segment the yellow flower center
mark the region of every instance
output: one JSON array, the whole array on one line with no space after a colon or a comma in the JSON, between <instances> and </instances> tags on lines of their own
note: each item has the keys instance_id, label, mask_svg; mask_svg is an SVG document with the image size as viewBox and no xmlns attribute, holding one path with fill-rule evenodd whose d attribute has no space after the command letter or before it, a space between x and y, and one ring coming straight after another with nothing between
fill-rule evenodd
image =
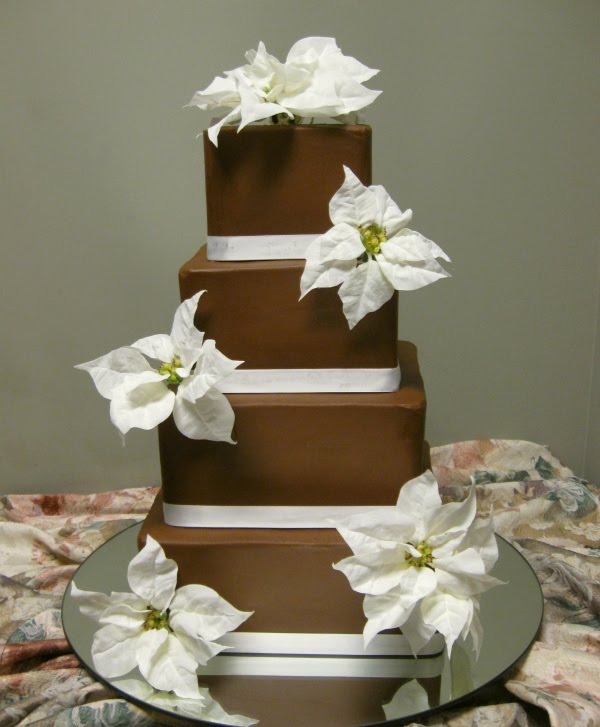
<instances>
[{"instance_id":1,"label":"yellow flower center","mask_svg":"<svg viewBox=\"0 0 600 727\"><path fill-rule=\"evenodd\" d=\"M145 620L143 626L144 630L160 629L164 628L170 631L168 620L168 610L163 612L156 609L150 609L148 615Z\"/></svg>"},{"instance_id":2,"label":"yellow flower center","mask_svg":"<svg viewBox=\"0 0 600 727\"><path fill-rule=\"evenodd\" d=\"M405 554L405 560L409 566L413 566L418 568L425 567L433 568L432 564L434 559L432 552L432 548L424 540L416 546L416 550L422 555L418 556L414 556L407 552Z\"/></svg>"},{"instance_id":3,"label":"yellow flower center","mask_svg":"<svg viewBox=\"0 0 600 727\"><path fill-rule=\"evenodd\" d=\"M358 226L362 244L369 253L376 254L381 251L381 244L387 241L386 229L375 223L373 223L367 226Z\"/></svg>"},{"instance_id":4,"label":"yellow flower center","mask_svg":"<svg viewBox=\"0 0 600 727\"><path fill-rule=\"evenodd\" d=\"M166 382L169 385L178 385L183 379L177 374L176 369L181 368L181 361L179 357L175 355L171 362L162 363L158 371L161 375L168 375Z\"/></svg>"}]
</instances>

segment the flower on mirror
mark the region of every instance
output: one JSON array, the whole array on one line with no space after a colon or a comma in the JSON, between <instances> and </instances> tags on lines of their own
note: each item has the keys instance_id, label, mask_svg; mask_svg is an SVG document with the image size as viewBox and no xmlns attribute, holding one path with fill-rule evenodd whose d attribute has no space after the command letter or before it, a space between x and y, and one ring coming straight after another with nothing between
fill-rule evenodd
<instances>
[{"instance_id":1,"label":"flower on mirror","mask_svg":"<svg viewBox=\"0 0 600 727\"><path fill-rule=\"evenodd\" d=\"M475 653L479 653L482 636L482 627L479 615L479 595L502 582L489 574L499 555L491 516L487 519L476 518L476 494L473 486L464 502L442 504L437 483L432 473L428 472L402 485L396 507L383 508L354 515L334 524L354 554L332 566L347 577L353 590L364 594L363 609L367 619L364 630L365 646L378 632L400 628L415 655L427 644L436 631L444 636L449 656L456 639L471 636Z\"/></svg>"},{"instance_id":2,"label":"flower on mirror","mask_svg":"<svg viewBox=\"0 0 600 727\"><path fill-rule=\"evenodd\" d=\"M412 679L402 685L395 693L390 702L383 705L383 710L385 715L385 719L389 721L411 715L415 715L430 708L429 698L427 692L417 679Z\"/></svg>"},{"instance_id":3,"label":"flower on mirror","mask_svg":"<svg viewBox=\"0 0 600 727\"><path fill-rule=\"evenodd\" d=\"M381 92L367 89L363 84L378 73L352 57L343 55L334 38L320 37L310 37L297 41L291 48L284 63L268 53L264 44L260 42L258 48L247 52L246 57L248 63L215 78L206 89L196 92L188 105L225 115L208 129L208 137L217 146L219 130L226 124L238 124L239 130L254 122L293 123L315 118L341 119L362 109L374 101Z\"/></svg>"},{"instance_id":4,"label":"flower on mirror","mask_svg":"<svg viewBox=\"0 0 600 727\"><path fill-rule=\"evenodd\" d=\"M200 686L198 698L182 698L170 692L158 691L148 684L138 679L124 679L111 682L113 686L123 692L158 708L176 713L183 716L235 727L249 727L259 721L239 714L228 714L210 694L208 688Z\"/></svg>"},{"instance_id":5,"label":"flower on mirror","mask_svg":"<svg viewBox=\"0 0 600 727\"><path fill-rule=\"evenodd\" d=\"M301 298L314 289L340 286L338 293L343 305L343 311L351 329L366 315L382 307L392 296L395 290L405 291L418 289L450 275L437 260L451 261L445 252L435 243L407 227L412 218L412 210L401 211L384 188L379 185L365 187L351 169L344 166L344 183L330 200L329 211L333 227L313 241L307 248L305 268L301 278Z\"/></svg>"},{"instance_id":6,"label":"flower on mirror","mask_svg":"<svg viewBox=\"0 0 600 727\"><path fill-rule=\"evenodd\" d=\"M131 592L114 592L109 595L99 592L82 590L71 582L71 595L83 614L96 620L99 625L92 642L91 653L95 669L104 679L112 679L127 675L137 668L145 680L158 691L172 692L180 698L200 699L196 669L225 648L217 640L243 623L252 613L239 611L208 586L192 584L176 588L178 567L174 561L167 558L162 548L151 536L147 536L146 545L129 563L127 577Z\"/></svg>"},{"instance_id":7,"label":"flower on mirror","mask_svg":"<svg viewBox=\"0 0 600 727\"><path fill-rule=\"evenodd\" d=\"M243 362L230 360L216 349L215 340L204 340L204 334L194 326L194 317L202 291L182 303L177 309L170 334L159 334L139 339L130 346L119 348L101 357L75 367L89 372L99 393L110 401L110 419L123 436L132 428L150 430L172 415L179 432L190 438L232 442L234 412L228 400L218 388L218 384Z\"/></svg>"}]
</instances>

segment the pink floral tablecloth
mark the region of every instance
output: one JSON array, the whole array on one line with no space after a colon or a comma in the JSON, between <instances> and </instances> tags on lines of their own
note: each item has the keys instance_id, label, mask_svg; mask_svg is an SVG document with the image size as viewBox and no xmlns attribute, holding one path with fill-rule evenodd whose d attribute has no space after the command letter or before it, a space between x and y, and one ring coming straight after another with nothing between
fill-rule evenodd
<instances>
[{"instance_id":1,"label":"pink floral tablecloth","mask_svg":"<svg viewBox=\"0 0 600 727\"><path fill-rule=\"evenodd\" d=\"M463 499L472 480L477 485L479 509L484 513L494 508L496 529L523 553L538 576L546 600L543 627L530 653L496 685L483 691L472 704L428 718L423 724L452 726L483 725L526 727L542 725L580 727L600 725L600 523L597 486L578 478L541 445L521 441L480 440L432 448L432 463L445 501ZM148 727L168 723L168 719L129 703L97 681L81 666L65 639L61 623L61 600L68 582L81 562L96 548L124 528L144 518L158 490L150 487L86 495L10 495L0 498L0 727L15 725L128 725Z\"/></svg>"}]
</instances>

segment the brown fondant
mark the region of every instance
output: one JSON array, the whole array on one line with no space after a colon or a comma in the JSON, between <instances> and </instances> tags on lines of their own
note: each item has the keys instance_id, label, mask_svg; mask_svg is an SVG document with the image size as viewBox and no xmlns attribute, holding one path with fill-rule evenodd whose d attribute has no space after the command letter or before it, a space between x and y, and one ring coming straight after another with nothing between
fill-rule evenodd
<instances>
[{"instance_id":1,"label":"brown fondant","mask_svg":"<svg viewBox=\"0 0 600 727\"><path fill-rule=\"evenodd\" d=\"M371 129L367 125L316 125L254 126L239 131L231 126L221 129L218 148L210 142L205 131L204 140L208 234L215 236L281 234L305 234L325 232L331 225L328 206L331 197L344 181L343 165L349 166L365 185L371 184Z\"/></svg>"},{"instance_id":2,"label":"brown fondant","mask_svg":"<svg viewBox=\"0 0 600 727\"><path fill-rule=\"evenodd\" d=\"M208 261L205 246L180 269L180 292L183 301L201 290L207 291L200 299L194 325L215 341L218 349L231 359L244 361L242 368L375 368L395 367L396 362L397 293L378 310L366 316L351 331L343 313L341 301L335 288L313 290L300 301L300 282L304 261L270 261L218 262Z\"/></svg>"},{"instance_id":3,"label":"brown fondant","mask_svg":"<svg viewBox=\"0 0 600 727\"><path fill-rule=\"evenodd\" d=\"M159 426L159 437L164 501L174 504L205 505L355 505L395 504L401 484L423 472L426 401L414 344L400 342L397 349L403 378L400 389L391 393L328 394L227 394L235 413L234 437L238 444L188 439L179 432L170 418Z\"/></svg>"},{"instance_id":4,"label":"brown fondant","mask_svg":"<svg viewBox=\"0 0 600 727\"><path fill-rule=\"evenodd\" d=\"M163 519L161 498L158 497L144 523L140 536L141 545L148 533L162 545L167 556L178 563L178 584L201 583L214 589L238 609L255 612L239 629L248 631L326 633L361 633L364 626L361 595L352 591L345 576L332 568L332 563L352 554L335 529L236 529L180 528L166 525Z\"/></svg>"}]
</instances>

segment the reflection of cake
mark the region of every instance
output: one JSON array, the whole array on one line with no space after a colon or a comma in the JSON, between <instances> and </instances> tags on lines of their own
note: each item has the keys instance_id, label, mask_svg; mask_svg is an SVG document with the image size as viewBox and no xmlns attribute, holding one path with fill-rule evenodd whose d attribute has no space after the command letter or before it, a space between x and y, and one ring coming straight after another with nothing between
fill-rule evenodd
<instances>
[{"instance_id":1,"label":"reflection of cake","mask_svg":"<svg viewBox=\"0 0 600 727\"><path fill-rule=\"evenodd\" d=\"M407 343L396 344L396 297L350 329L334 289L316 290L298 302L303 260L211 261L203 248L179 273L182 300L204 289L195 323L230 358L246 362L235 372L243 376L260 370L261 379L250 381L256 392L227 394L236 415L233 435L236 443L187 440L168 419L159 428L163 491L146 522L141 537L150 532L179 564L180 583L204 582L242 609L256 612L242 628L256 631L361 632L364 621L361 596L351 591L344 577L330 566L350 552L328 521L354 509L395 504L400 484L420 474L427 464L424 440L425 398L414 347ZM290 126L221 130L218 148L205 142L206 183L209 239L251 246L258 235L317 235L328 229L328 201L343 181L343 165L353 167L364 183L370 183L371 133L367 126L320 125ZM292 394L295 375L306 376L310 386L324 391ZM326 391L349 373L358 391ZM283 378L282 393L271 393L272 379Z\"/></svg>"}]
</instances>

